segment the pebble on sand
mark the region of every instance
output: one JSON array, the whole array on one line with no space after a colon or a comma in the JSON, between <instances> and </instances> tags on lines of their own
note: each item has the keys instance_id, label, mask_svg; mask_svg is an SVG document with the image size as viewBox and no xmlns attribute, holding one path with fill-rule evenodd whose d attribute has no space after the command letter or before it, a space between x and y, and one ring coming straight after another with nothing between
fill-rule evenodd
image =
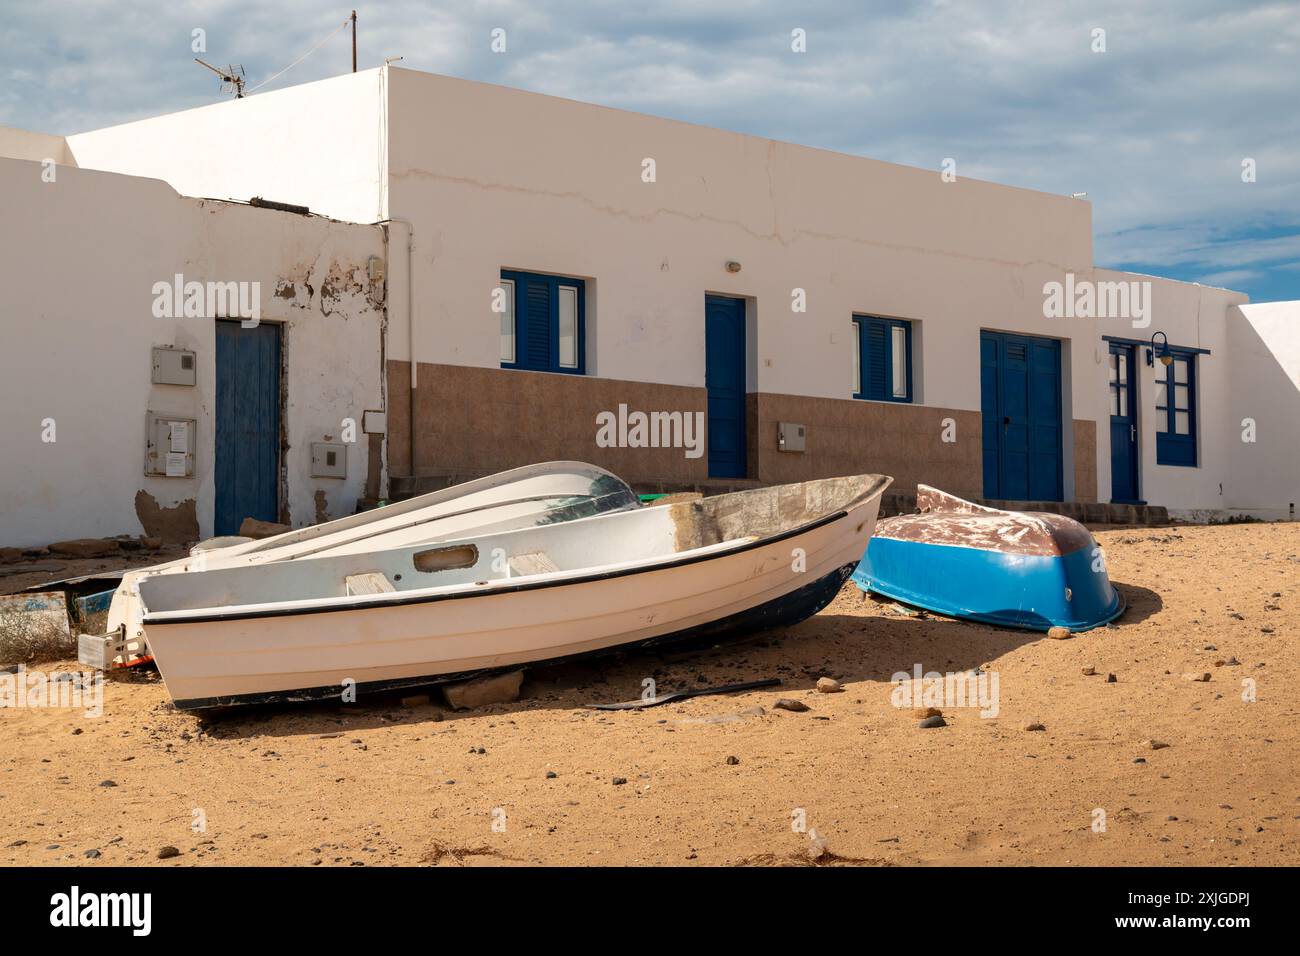
<instances>
[{"instance_id":1,"label":"pebble on sand","mask_svg":"<svg viewBox=\"0 0 1300 956\"><path fill-rule=\"evenodd\" d=\"M816 683L816 690L820 693L836 693L842 690L840 683L835 679L828 677L820 677Z\"/></svg>"},{"instance_id":2,"label":"pebble on sand","mask_svg":"<svg viewBox=\"0 0 1300 956\"><path fill-rule=\"evenodd\" d=\"M1085 676L1094 676L1097 672L1095 666L1091 665L1087 665L1082 667L1082 674Z\"/></svg>"},{"instance_id":3,"label":"pebble on sand","mask_svg":"<svg viewBox=\"0 0 1300 956\"><path fill-rule=\"evenodd\" d=\"M1183 679L1186 680L1196 682L1209 682L1211 679L1211 674L1208 672L1183 673Z\"/></svg>"},{"instance_id":4,"label":"pebble on sand","mask_svg":"<svg viewBox=\"0 0 1300 956\"><path fill-rule=\"evenodd\" d=\"M619 786L627 784L627 778L619 776L614 776L611 783L615 786Z\"/></svg>"},{"instance_id":5,"label":"pebble on sand","mask_svg":"<svg viewBox=\"0 0 1300 956\"><path fill-rule=\"evenodd\" d=\"M919 722L918 728L925 729L943 727L947 726L945 719L941 716L931 716Z\"/></svg>"},{"instance_id":6,"label":"pebble on sand","mask_svg":"<svg viewBox=\"0 0 1300 956\"><path fill-rule=\"evenodd\" d=\"M805 712L810 710L809 706L801 701L789 698L780 698L773 703L773 708L785 710L793 712Z\"/></svg>"},{"instance_id":7,"label":"pebble on sand","mask_svg":"<svg viewBox=\"0 0 1300 956\"><path fill-rule=\"evenodd\" d=\"M739 764L740 762L739 758L733 755L726 757L726 764L730 766L734 766Z\"/></svg>"},{"instance_id":8,"label":"pebble on sand","mask_svg":"<svg viewBox=\"0 0 1300 956\"><path fill-rule=\"evenodd\" d=\"M1044 724L1037 722L1032 722L1025 725L1024 730L1030 732L1036 732L1045 731L1046 729Z\"/></svg>"},{"instance_id":9,"label":"pebble on sand","mask_svg":"<svg viewBox=\"0 0 1300 956\"><path fill-rule=\"evenodd\" d=\"M1050 639L1059 640L1068 639L1073 636L1069 628L1060 626L1053 626L1047 631L1047 635Z\"/></svg>"},{"instance_id":10,"label":"pebble on sand","mask_svg":"<svg viewBox=\"0 0 1300 956\"><path fill-rule=\"evenodd\" d=\"M1143 746L1144 746L1152 750L1166 749L1170 744L1155 739L1150 739L1143 742Z\"/></svg>"},{"instance_id":11,"label":"pebble on sand","mask_svg":"<svg viewBox=\"0 0 1300 956\"><path fill-rule=\"evenodd\" d=\"M167 859L180 856L180 852L179 849L173 846L168 845L160 848L157 853L157 859Z\"/></svg>"}]
</instances>

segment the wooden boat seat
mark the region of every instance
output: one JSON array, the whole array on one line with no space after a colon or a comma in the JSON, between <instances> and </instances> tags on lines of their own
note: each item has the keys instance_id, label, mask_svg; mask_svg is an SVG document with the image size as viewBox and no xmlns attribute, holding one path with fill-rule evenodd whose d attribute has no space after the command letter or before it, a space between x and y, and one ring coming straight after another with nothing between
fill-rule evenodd
<instances>
[{"instance_id":1,"label":"wooden boat seat","mask_svg":"<svg viewBox=\"0 0 1300 956\"><path fill-rule=\"evenodd\" d=\"M508 563L512 576L521 576L557 572L561 570L550 557L543 550L518 554L510 557Z\"/></svg>"},{"instance_id":2,"label":"wooden boat seat","mask_svg":"<svg viewBox=\"0 0 1300 956\"><path fill-rule=\"evenodd\" d=\"M381 571L372 571L345 576L346 595L350 596L359 595L370 595L395 592L396 588Z\"/></svg>"}]
</instances>

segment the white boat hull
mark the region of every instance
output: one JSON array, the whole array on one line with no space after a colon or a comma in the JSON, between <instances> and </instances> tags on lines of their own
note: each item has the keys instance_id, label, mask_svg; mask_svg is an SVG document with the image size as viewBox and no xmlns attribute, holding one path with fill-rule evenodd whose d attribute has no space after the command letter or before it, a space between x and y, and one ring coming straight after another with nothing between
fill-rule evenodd
<instances>
[{"instance_id":1,"label":"white boat hull","mask_svg":"<svg viewBox=\"0 0 1300 956\"><path fill-rule=\"evenodd\" d=\"M342 698L347 690L408 686L690 635L701 630L742 631L789 623L814 613L828 602L862 556L875 524L880 497L889 479L879 479L869 494L842 510L764 538L740 538L664 554L641 561L487 581L475 586L458 585L370 597L254 604L235 608L147 612L143 627L169 691L179 707L190 709L272 700ZM580 520L565 528L617 518L649 527L649 516L610 516Z\"/></svg>"}]
</instances>

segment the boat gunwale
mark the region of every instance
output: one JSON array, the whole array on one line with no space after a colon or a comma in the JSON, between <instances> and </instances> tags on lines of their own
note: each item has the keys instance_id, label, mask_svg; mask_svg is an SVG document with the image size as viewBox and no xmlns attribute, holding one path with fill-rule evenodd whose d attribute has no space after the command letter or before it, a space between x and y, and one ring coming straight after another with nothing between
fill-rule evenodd
<instances>
[{"instance_id":1,"label":"boat gunwale","mask_svg":"<svg viewBox=\"0 0 1300 956\"><path fill-rule=\"evenodd\" d=\"M519 583L485 586L475 584L458 586L464 589L435 594L415 594L400 598L381 596L369 601L339 604L340 596L335 596L301 607L273 607L256 611L219 611L201 614L187 614L182 611L160 611L165 617L151 617L147 610L141 619L141 626L160 627L352 611L407 606L443 601L492 596L614 579L630 575L668 570L743 553L807 533L846 517L853 511L880 497L893 481L889 476L873 474L870 486L836 511L769 536L754 539L721 552L695 549L683 556L652 564L646 563L611 570L576 574L570 577L552 577L547 580L520 579ZM835 479L813 479L803 484Z\"/></svg>"},{"instance_id":2,"label":"boat gunwale","mask_svg":"<svg viewBox=\"0 0 1300 956\"><path fill-rule=\"evenodd\" d=\"M747 542L733 549L690 554L661 563L649 564L543 580L520 579L519 583L488 587L477 585L461 585L462 589L439 594L418 594L402 598L392 598L326 606L321 603L296 608L272 608L260 611L238 611L160 618L144 615L142 625L156 627L352 611L404 606L500 595L608 580L631 575L667 570L739 554L801 535L848 516L848 510L842 510L771 536ZM336 596L327 600L338 601Z\"/></svg>"}]
</instances>

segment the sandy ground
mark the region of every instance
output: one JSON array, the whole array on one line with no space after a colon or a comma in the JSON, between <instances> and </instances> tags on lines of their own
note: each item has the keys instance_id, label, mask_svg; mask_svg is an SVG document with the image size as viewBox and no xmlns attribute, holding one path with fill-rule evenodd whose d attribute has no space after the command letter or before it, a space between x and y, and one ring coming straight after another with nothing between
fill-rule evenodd
<instances>
[{"instance_id":1,"label":"sandy ground","mask_svg":"<svg viewBox=\"0 0 1300 956\"><path fill-rule=\"evenodd\" d=\"M630 655L530 672L520 702L470 713L376 699L366 706L261 711L213 722L174 712L158 679L108 685L103 718L68 710L0 710L0 864L182 865L807 864L815 830L823 864L1300 864L1300 733L1299 727L1300 524L1106 530L1098 535L1129 608L1118 625L1064 640L903 613L897 606L862 600L850 584L823 613L793 629L715 648ZM945 707L946 727L920 730L916 712L892 706L892 674L921 668L955 672L987 663L999 676L999 715L989 720L974 709ZM611 714L581 709L582 703L634 699L649 676L661 691L780 676L784 687ZM812 687L822 674L844 682L841 694L819 694ZM771 708L780 696L805 701L803 714ZM1256 701L1243 701L1245 679L1255 682ZM156 859L165 844L180 850L173 860ZM801 810L808 833L791 827Z\"/></svg>"}]
</instances>

